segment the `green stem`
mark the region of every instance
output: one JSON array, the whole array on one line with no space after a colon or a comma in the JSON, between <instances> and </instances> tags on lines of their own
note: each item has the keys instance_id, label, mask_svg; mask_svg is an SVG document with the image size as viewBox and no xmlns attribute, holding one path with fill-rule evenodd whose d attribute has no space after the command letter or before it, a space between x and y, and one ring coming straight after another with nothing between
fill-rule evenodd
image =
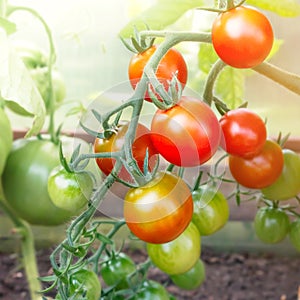
<instances>
[{"instance_id":1,"label":"green stem","mask_svg":"<svg viewBox=\"0 0 300 300\"><path fill-rule=\"evenodd\" d=\"M226 65L222 60L218 60L213 66L210 70L209 74L208 74L204 89L203 97L203 101L207 103L210 107L213 101L213 90L215 82L219 74Z\"/></svg>"},{"instance_id":2,"label":"green stem","mask_svg":"<svg viewBox=\"0 0 300 300\"><path fill-rule=\"evenodd\" d=\"M5 18L7 14L7 0L0 0L0 16L3 18Z\"/></svg>"},{"instance_id":3,"label":"green stem","mask_svg":"<svg viewBox=\"0 0 300 300\"><path fill-rule=\"evenodd\" d=\"M263 63L253 68L253 70L254 70L260 74L263 75L277 83L283 86L293 92L299 95L300 95L300 76L296 74L286 71L278 67L266 62L263 62Z\"/></svg>"},{"instance_id":4,"label":"green stem","mask_svg":"<svg viewBox=\"0 0 300 300\"><path fill-rule=\"evenodd\" d=\"M55 103L53 87L52 76L52 67L56 60L56 54L51 30L47 23L41 15L35 10L25 6L13 6L8 8L8 13L9 15L16 11L25 11L29 13L39 20L43 26L47 35L49 44L49 53L50 51L48 66L48 74L47 79L49 83L49 98L45 100L49 101L48 114L49 112L49 121L48 132L50 135L53 142L57 144L59 141L55 131L54 117L55 111Z\"/></svg>"},{"instance_id":5,"label":"green stem","mask_svg":"<svg viewBox=\"0 0 300 300\"><path fill-rule=\"evenodd\" d=\"M35 248L34 243L34 237L31 229L29 224L17 217L4 198L1 183L0 185L0 207L6 215L8 215L16 227L14 231L21 235L21 249L24 265L25 272L26 276L31 297L31 300L42 300L42 295L38 294L42 289L41 282L40 284L39 277L38 267L37 265Z\"/></svg>"}]
</instances>

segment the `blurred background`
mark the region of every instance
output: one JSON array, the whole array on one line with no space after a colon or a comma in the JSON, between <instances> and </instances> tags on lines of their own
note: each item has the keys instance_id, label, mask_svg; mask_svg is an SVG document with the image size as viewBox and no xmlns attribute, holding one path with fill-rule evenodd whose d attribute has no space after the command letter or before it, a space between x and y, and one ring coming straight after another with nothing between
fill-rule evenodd
<instances>
[{"instance_id":1,"label":"blurred background","mask_svg":"<svg viewBox=\"0 0 300 300\"><path fill-rule=\"evenodd\" d=\"M131 19L156 2L156 0L112 0L108 1L98 0L50 0L13 0L9 3L35 8L44 17L52 30L57 53L57 65L65 79L67 90L66 104L60 112L63 119L64 112L69 110L73 101L80 101L86 106L90 105L99 95L106 95L101 101L104 110L109 109L125 99L123 93L131 92L128 82L127 73L127 66L132 53L127 50L118 37L118 33ZM290 132L293 137L300 136L300 97L260 75L253 73L253 75L247 78L246 85L245 101L249 101L249 107L257 111L262 117L267 119L269 135L277 137L279 130L284 134ZM272 13L267 13L273 25L276 38L284 41L278 53L271 59L272 63L289 71L300 74L300 66L299 59L300 43L296 42L300 39L300 18L284 18ZM26 12L15 12L12 16L18 27L18 32L13 35L12 39L29 39L48 51L48 43L44 32L38 21ZM189 11L170 27L190 30L208 30L215 14L201 11ZM187 87L191 88L201 95L201 84L197 85L198 47L190 43L183 43L179 46L186 59L189 67L189 81ZM15 127L21 127L27 122L23 118L14 116L13 121ZM65 126L72 128L74 121L70 119ZM155 108L146 105L146 109L152 110Z\"/></svg>"}]
</instances>

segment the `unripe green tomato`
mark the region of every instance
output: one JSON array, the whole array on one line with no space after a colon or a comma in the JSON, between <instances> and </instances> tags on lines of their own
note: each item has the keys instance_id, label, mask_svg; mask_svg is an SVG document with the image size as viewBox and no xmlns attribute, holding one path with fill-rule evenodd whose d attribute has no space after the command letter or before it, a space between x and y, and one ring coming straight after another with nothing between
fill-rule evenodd
<instances>
[{"instance_id":1,"label":"unripe green tomato","mask_svg":"<svg viewBox=\"0 0 300 300\"><path fill-rule=\"evenodd\" d=\"M139 289L134 297L130 298L130 300L171 300L167 291L161 284L157 282L152 280L149 280L144 282L141 288Z\"/></svg>"},{"instance_id":2,"label":"unripe green tomato","mask_svg":"<svg viewBox=\"0 0 300 300\"><path fill-rule=\"evenodd\" d=\"M290 223L289 219L287 215L283 210L279 208L267 207L263 207L258 210L254 219L254 229L256 234L259 239L265 243L273 244L278 243L284 239L287 235L289 230Z\"/></svg>"},{"instance_id":3,"label":"unripe green tomato","mask_svg":"<svg viewBox=\"0 0 300 300\"><path fill-rule=\"evenodd\" d=\"M290 226L289 238L291 243L294 247L296 250L300 252L300 218L298 218L292 222Z\"/></svg>"},{"instance_id":4,"label":"unripe green tomato","mask_svg":"<svg viewBox=\"0 0 300 300\"><path fill-rule=\"evenodd\" d=\"M210 235L221 229L227 222L229 218L229 206L226 198L221 192L209 187L203 186L193 192L192 194L194 205L194 210L192 220L197 227L201 235Z\"/></svg>"},{"instance_id":5,"label":"unripe green tomato","mask_svg":"<svg viewBox=\"0 0 300 300\"><path fill-rule=\"evenodd\" d=\"M122 253L115 254L108 260L103 264L101 268L100 273L105 283L110 286L116 285L116 289L125 289L129 287L129 283L126 277L137 270L135 264L129 256L121 252Z\"/></svg>"},{"instance_id":6,"label":"unripe green tomato","mask_svg":"<svg viewBox=\"0 0 300 300\"><path fill-rule=\"evenodd\" d=\"M53 169L49 175L48 180L48 192L53 204L60 208L71 212L77 215L87 204L93 189L93 183L92 179L88 173L71 173L65 170L63 167L60 166Z\"/></svg>"},{"instance_id":7,"label":"unripe green tomato","mask_svg":"<svg viewBox=\"0 0 300 300\"><path fill-rule=\"evenodd\" d=\"M287 200L292 198L296 196L300 193L300 156L295 152L291 150L287 149L283 149L284 162L284 166L281 174L277 180L272 184L262 190L263 195L267 198L271 200Z\"/></svg>"},{"instance_id":8,"label":"unripe green tomato","mask_svg":"<svg viewBox=\"0 0 300 300\"><path fill-rule=\"evenodd\" d=\"M190 290L198 288L204 281L206 277L205 269L205 265L201 259L199 259L196 263L191 269L184 273L175 275L170 275L170 277L174 284L181 288L182 289L186 290Z\"/></svg>"},{"instance_id":9,"label":"unripe green tomato","mask_svg":"<svg viewBox=\"0 0 300 300\"><path fill-rule=\"evenodd\" d=\"M175 239L167 243L161 244L153 244L147 243L147 249L148 255L151 260L156 267L167 274L171 275L180 274L186 272L191 268L192 268L199 258L201 253L201 239L200 234L196 226L192 221L189 225L181 235Z\"/></svg>"}]
</instances>

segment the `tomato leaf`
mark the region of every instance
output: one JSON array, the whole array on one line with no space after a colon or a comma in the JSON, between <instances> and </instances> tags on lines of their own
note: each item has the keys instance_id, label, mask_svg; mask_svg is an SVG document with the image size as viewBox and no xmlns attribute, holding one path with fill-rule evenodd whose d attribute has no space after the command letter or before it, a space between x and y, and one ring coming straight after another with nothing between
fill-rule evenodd
<instances>
[{"instance_id":1,"label":"tomato leaf","mask_svg":"<svg viewBox=\"0 0 300 300\"><path fill-rule=\"evenodd\" d=\"M11 34L15 32L16 32L17 28L16 29L16 24L2 17L0 17L0 27L1 27L5 30L7 34Z\"/></svg>"},{"instance_id":2,"label":"tomato leaf","mask_svg":"<svg viewBox=\"0 0 300 300\"><path fill-rule=\"evenodd\" d=\"M247 4L259 7L259 8L273 12L281 16L286 17L295 17L300 15L300 5L298 1L299 0L247 0Z\"/></svg>"},{"instance_id":3,"label":"tomato leaf","mask_svg":"<svg viewBox=\"0 0 300 300\"><path fill-rule=\"evenodd\" d=\"M33 81L27 69L9 42L9 40L6 34L3 30L0 30L0 46L1 50L0 73L0 92L3 99L13 102L20 107L33 116L32 127L27 131L26 137L38 134L44 125L45 117L45 107L44 102Z\"/></svg>"},{"instance_id":4,"label":"tomato leaf","mask_svg":"<svg viewBox=\"0 0 300 300\"><path fill-rule=\"evenodd\" d=\"M205 2L202 0L160 0L133 19L120 31L120 36L124 38L128 38L133 35L135 27L138 30L145 30L147 25L150 29L155 30L159 30L163 29L169 25L173 24L178 19L187 11L193 8L200 7Z\"/></svg>"}]
</instances>

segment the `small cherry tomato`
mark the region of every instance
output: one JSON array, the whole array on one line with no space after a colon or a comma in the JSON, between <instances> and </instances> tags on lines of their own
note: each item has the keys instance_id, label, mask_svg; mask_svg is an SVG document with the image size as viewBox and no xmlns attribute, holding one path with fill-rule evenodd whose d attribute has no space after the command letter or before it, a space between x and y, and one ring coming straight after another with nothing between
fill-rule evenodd
<instances>
[{"instance_id":1,"label":"small cherry tomato","mask_svg":"<svg viewBox=\"0 0 300 300\"><path fill-rule=\"evenodd\" d=\"M243 6L239 6L218 15L218 16L213 23L212 30L212 43L215 50L219 57L227 64L236 68L251 68L256 66L264 61L270 52L272 48L274 37L273 30L270 22L264 14L253 8Z\"/></svg>"},{"instance_id":2,"label":"small cherry tomato","mask_svg":"<svg viewBox=\"0 0 300 300\"><path fill-rule=\"evenodd\" d=\"M140 239L146 242L155 243L165 243L175 239L183 232L190 222L193 214L193 202L191 193L189 188L182 178L167 172L158 172L151 181L143 186L137 188L133 188L128 191L125 197L124 206L124 218L130 230Z\"/></svg>"},{"instance_id":3,"label":"small cherry tomato","mask_svg":"<svg viewBox=\"0 0 300 300\"><path fill-rule=\"evenodd\" d=\"M283 168L284 162L283 153L281 147L277 143L267 139L263 148L259 153L254 156L250 158L245 158L229 155L229 164L230 172L237 182L246 187L254 189L261 189L269 186L274 183L281 174Z\"/></svg>"},{"instance_id":4,"label":"small cherry tomato","mask_svg":"<svg viewBox=\"0 0 300 300\"><path fill-rule=\"evenodd\" d=\"M229 206L227 200L223 194L219 191L214 190L213 188L208 188L203 186L193 192L192 194L194 205L194 209L192 221L197 227L201 235L201 236L210 235L216 232L222 228L227 222L229 218Z\"/></svg>"},{"instance_id":5,"label":"small cherry tomato","mask_svg":"<svg viewBox=\"0 0 300 300\"><path fill-rule=\"evenodd\" d=\"M166 110L157 110L152 120L151 127L151 138L154 145L158 152L169 162L178 166L189 167L198 166L206 162L214 155L218 148L221 135L221 129L217 118L211 108L205 103L199 99L191 97L183 96L176 105Z\"/></svg>"},{"instance_id":6,"label":"small cherry tomato","mask_svg":"<svg viewBox=\"0 0 300 300\"><path fill-rule=\"evenodd\" d=\"M291 222L290 226L289 237L291 243L298 252L300 252L300 218L298 218Z\"/></svg>"},{"instance_id":7,"label":"small cherry tomato","mask_svg":"<svg viewBox=\"0 0 300 300\"><path fill-rule=\"evenodd\" d=\"M175 239L167 243L159 244L155 244L147 243L147 249L148 255L151 260L156 267L167 274L172 275L181 274L186 272L192 268L198 260L200 256L201 252L201 238L198 230L195 224L191 222L184 232Z\"/></svg>"},{"instance_id":8,"label":"small cherry tomato","mask_svg":"<svg viewBox=\"0 0 300 300\"><path fill-rule=\"evenodd\" d=\"M161 60L159 64L155 74L158 79L164 86L167 91L169 86L168 82L172 79L173 75L177 74L177 79L181 84L183 89L187 81L187 77L188 73L186 63L182 55L179 51L174 48L170 48L166 53ZM135 54L131 59L129 63L128 72L130 81L133 88L135 89L143 74L144 68L156 50L158 46L154 45L153 46L141 53ZM144 99L151 101L147 91Z\"/></svg>"},{"instance_id":9,"label":"small cherry tomato","mask_svg":"<svg viewBox=\"0 0 300 300\"><path fill-rule=\"evenodd\" d=\"M255 113L248 109L244 108L237 108L239 109L232 110L223 115L220 120L220 125L222 130L223 136L221 140L221 145L224 150L229 154L238 156L243 157L250 157L258 153L263 147L266 141L267 136L267 132L265 124L261 118Z\"/></svg>"},{"instance_id":10,"label":"small cherry tomato","mask_svg":"<svg viewBox=\"0 0 300 300\"><path fill-rule=\"evenodd\" d=\"M278 243L284 239L288 233L289 229L290 223L289 219L287 215L282 209L270 207L261 207L257 212L255 216L254 223L254 229L257 236L260 240L266 243L275 244L273 243Z\"/></svg>"}]
</instances>

